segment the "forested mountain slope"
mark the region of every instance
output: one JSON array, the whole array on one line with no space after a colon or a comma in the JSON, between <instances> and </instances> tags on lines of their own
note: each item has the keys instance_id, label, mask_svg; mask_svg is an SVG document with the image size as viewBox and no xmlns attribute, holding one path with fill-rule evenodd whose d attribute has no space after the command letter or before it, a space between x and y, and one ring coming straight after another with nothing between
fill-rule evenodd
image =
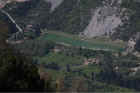
<instances>
[{"instance_id":1,"label":"forested mountain slope","mask_svg":"<svg viewBox=\"0 0 140 93\"><path fill-rule=\"evenodd\" d=\"M14 2L7 3L0 9L0 19L1 25L0 36L0 43L2 48L6 49L8 45L12 47L13 50L20 52L21 55L26 55L33 58L30 63L35 65L38 69L39 74L41 79L45 79L44 85L42 87L46 88L49 87L53 89L53 91L58 91L62 92L66 91L83 92L107 92L140 91L139 82L140 84L140 53L137 51L140 51L140 11L140 2L137 0L27 0L27 2L15 2L20 0L14 0ZM12 62L25 62L21 57L21 61L17 60L17 55ZM21 28L23 33L19 34L15 34L18 32L18 27ZM10 65L9 61L7 59L6 63ZM3 63L3 53L1 58ZM4 61L8 56L4 57ZM52 86L47 86L52 84L53 82ZM22 87L26 87L26 84ZM46 80L49 81L51 82L46 82Z\"/></svg>"},{"instance_id":2,"label":"forested mountain slope","mask_svg":"<svg viewBox=\"0 0 140 93\"><path fill-rule=\"evenodd\" d=\"M17 3L9 4L9 6L12 6L9 11L14 17L17 21L21 22L20 18L21 19L25 21L20 23L25 25L34 23L43 25L42 24L46 23L45 26L47 28L65 31L67 32L74 33L84 32L84 34L88 36L91 35L91 37L105 35L103 34L107 34L109 35L113 33L118 37L122 39L124 37L128 37L121 34L121 33L125 32L121 30L121 28L125 29L129 29L127 27L128 24L133 24L133 21L136 20L139 12L138 10L139 8L139 2L138 2L131 0L85 0L51 0L53 1L47 0L30 0L29 2L21 3ZM26 22L26 20L35 20L38 22ZM136 31L129 31L129 33L134 32ZM94 26L95 27L97 28L95 30ZM7 9L8 11L8 8L4 8ZM121 37L118 36L121 35Z\"/></svg>"},{"instance_id":3,"label":"forested mountain slope","mask_svg":"<svg viewBox=\"0 0 140 93\"><path fill-rule=\"evenodd\" d=\"M91 38L96 37L108 37L111 39L116 40L121 39L119 40L127 41L131 40L136 43L136 49L139 50L138 46L140 45L136 42L140 41L139 40L139 30L140 30L139 26L140 24L139 19L140 11L139 13L140 6L140 2L137 0L85 0L50 0L30 0L27 2L19 3L21 2L15 3L15 2L8 4L4 8L13 18L19 24L21 28L25 29L28 25L32 25L34 29L39 29L37 28L43 29L59 31L62 31L68 33L79 35L85 37Z\"/></svg>"}]
</instances>

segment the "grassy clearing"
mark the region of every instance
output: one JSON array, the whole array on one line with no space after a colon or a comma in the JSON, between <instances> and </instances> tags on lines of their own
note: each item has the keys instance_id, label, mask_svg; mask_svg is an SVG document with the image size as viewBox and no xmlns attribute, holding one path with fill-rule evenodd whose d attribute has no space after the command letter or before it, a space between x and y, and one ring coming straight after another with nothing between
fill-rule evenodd
<instances>
[{"instance_id":1,"label":"grassy clearing","mask_svg":"<svg viewBox=\"0 0 140 93\"><path fill-rule=\"evenodd\" d=\"M110 42L106 40L106 41L102 39L88 39L84 40L80 37L75 35L67 34L62 32L52 31L48 31L46 34L39 38L42 39L53 41L59 43L69 44L69 45L77 47L81 47L95 50L100 50L115 51L123 51L124 49L124 44L120 44L112 42Z\"/></svg>"},{"instance_id":2,"label":"grassy clearing","mask_svg":"<svg viewBox=\"0 0 140 93\"><path fill-rule=\"evenodd\" d=\"M53 63L55 63L61 68L58 70L50 68L46 68L46 71L54 74L52 75L57 78L58 77L64 76L67 72L67 65L69 65L69 67L73 70L74 70L73 67L76 68L77 66L78 64L78 66L83 64L84 60L85 59L81 56L72 56L74 57L70 56L66 56L65 54L61 53L62 54L58 53L51 52L45 56L41 57L35 57L38 59L41 65L42 64L47 65Z\"/></svg>"},{"instance_id":3,"label":"grassy clearing","mask_svg":"<svg viewBox=\"0 0 140 93\"><path fill-rule=\"evenodd\" d=\"M42 64L48 64L53 62L57 64L59 64L59 66L64 67L68 64L71 65L78 64L80 64L78 65L83 64L84 58L80 56L73 56L75 57L69 56L64 55L66 54L60 53L62 54L50 52L48 55L44 56L39 59Z\"/></svg>"},{"instance_id":4,"label":"grassy clearing","mask_svg":"<svg viewBox=\"0 0 140 93\"><path fill-rule=\"evenodd\" d=\"M52 63L56 63L61 69L57 70L52 68L46 68L46 71L50 73L53 73L54 77L59 77L64 76L67 72L68 74L67 69L68 69L67 66L69 65L70 70L74 73L70 73L78 76L79 74L77 73L81 73L86 75L90 77L92 72L99 73L101 69L100 68L99 66L95 65L88 65L90 66L86 65L83 65L84 61L84 57L80 56L66 56L65 54L61 53L62 54L58 53L50 52L48 55L41 57L36 58L39 60L40 64L42 64L47 65ZM80 71L82 72L79 72Z\"/></svg>"}]
</instances>

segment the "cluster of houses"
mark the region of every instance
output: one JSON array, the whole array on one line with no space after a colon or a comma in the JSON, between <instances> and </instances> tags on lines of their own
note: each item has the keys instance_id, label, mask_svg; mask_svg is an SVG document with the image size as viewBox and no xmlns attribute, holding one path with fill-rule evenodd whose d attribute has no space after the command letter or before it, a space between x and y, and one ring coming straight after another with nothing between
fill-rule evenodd
<instances>
[{"instance_id":1,"label":"cluster of houses","mask_svg":"<svg viewBox=\"0 0 140 93\"><path fill-rule=\"evenodd\" d=\"M101 61L97 58L85 58L84 63L84 65L94 64L98 65L100 62Z\"/></svg>"}]
</instances>

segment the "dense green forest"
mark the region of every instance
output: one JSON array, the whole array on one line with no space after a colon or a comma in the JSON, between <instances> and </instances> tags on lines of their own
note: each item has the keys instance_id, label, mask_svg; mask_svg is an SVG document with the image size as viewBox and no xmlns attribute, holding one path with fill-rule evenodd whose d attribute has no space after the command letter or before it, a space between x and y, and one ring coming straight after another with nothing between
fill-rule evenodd
<instances>
[{"instance_id":1,"label":"dense green forest","mask_svg":"<svg viewBox=\"0 0 140 93\"><path fill-rule=\"evenodd\" d=\"M42 46L40 41L40 43L35 42L36 40L27 41L31 44L27 43L28 48L23 47L20 51L16 48L13 47L15 46L7 45L5 41L8 36L8 27L2 20L0 24L2 29L0 31L1 43L0 41L1 46L0 51L0 91L80 91L117 91L133 91L126 88L122 88L117 85L112 84L108 84L99 80L95 80L97 79L97 76L94 80L93 75L93 74L97 74L101 73L102 69L100 66L93 65L85 67L82 67L83 62L81 61L85 60L80 58L88 57L86 58L93 56L93 57L97 56L96 54L100 55L100 52L92 52L89 50L81 50L79 47L78 49L74 48L69 48L61 46L65 50L60 53L61 54L54 53L51 51L54 47L56 44L52 42L48 42L47 40L47 43L42 42ZM92 70L91 68L95 68L97 70ZM23 49L25 51L21 52L19 52ZM43 62L44 58L45 58L45 63ZM22 45L22 46L26 46L26 44ZM19 48L22 48L20 44ZM58 62L62 63L58 65ZM57 75L59 72L59 78ZM33 47L38 47L37 49ZM26 48L27 50L29 52L26 52ZM30 43L33 42L33 45ZM35 50L30 50L30 49L34 49ZM38 50L38 52L34 51ZM46 50L46 52L43 51ZM52 60L53 62L50 61ZM76 81L76 86L75 84Z\"/></svg>"},{"instance_id":2,"label":"dense green forest","mask_svg":"<svg viewBox=\"0 0 140 93\"><path fill-rule=\"evenodd\" d=\"M92 15L91 11L95 10L97 7L102 6L102 2L103 0L80 0L64 0L61 4L61 5L57 7L54 11L50 13L49 11L50 11L51 4L46 2L42 0L31 0L30 2L26 2L18 4L11 4L7 5L4 9L9 12L20 25L24 28L26 25L31 24L35 27L38 26L43 29L44 28L46 28L50 30L54 30L66 32L66 33L79 34L79 32L83 32L83 31L87 26L89 23L91 19ZM124 23L125 24L117 28L117 31L112 35L112 39L116 39L118 38L123 40L128 41L130 37L134 35L138 32L139 32L139 14L140 16L139 9L140 3L139 3L134 0L121 0L123 1L120 7L122 8L126 8L127 9L126 14L127 12L130 17L129 21L123 20ZM12 7L10 9L10 11L8 7Z\"/></svg>"},{"instance_id":3,"label":"dense green forest","mask_svg":"<svg viewBox=\"0 0 140 93\"><path fill-rule=\"evenodd\" d=\"M28 91L35 92L33 91L48 92L136 92L140 91L140 85L139 87L140 79L140 63L140 58L135 56L131 53L125 54L124 42L120 43L116 43L110 40L105 38L87 39L78 37L79 32L82 32L89 23L89 21L91 18L91 10L101 5L102 0L64 0L52 13L48 12L50 11L51 4L46 2L42 0L32 0L32 1L19 4L16 5L15 3L7 5L4 9L9 12L19 25L24 29L26 26L31 24L36 31L24 32L24 37L28 37L22 43L10 44L6 43L7 38L12 35L15 31L15 27L9 22L5 16L0 15L1 18L0 23L0 87L0 91ZM121 7L129 8L127 9L131 16L130 19L130 24L126 23L122 27L118 28L117 32L113 34L112 38L114 39L119 38L125 41L129 40L131 36L136 34L140 29L139 16L140 14L139 9L140 4L129 0L123 0ZM135 45L136 50L140 51L140 40L138 40L136 46ZM117 51L106 51L105 48L116 50ZM12 7L10 11L8 7ZM99 47L104 49L98 49Z\"/></svg>"},{"instance_id":4,"label":"dense green forest","mask_svg":"<svg viewBox=\"0 0 140 93\"><path fill-rule=\"evenodd\" d=\"M139 91L138 83L139 81L139 70L135 72L135 70L133 73L133 68L138 68L139 66L139 61L140 59L132 55L133 54L124 55L120 52L103 51L86 49L79 47L61 45L54 42L53 41L38 37L37 39L27 41L22 44L17 45L17 47L20 51L26 55L32 55L34 60L34 64L39 65L40 65L44 72L51 73L52 73L52 80L58 82L63 85L61 86L63 90L59 89L62 91L90 91L119 91ZM96 59L98 61L91 63L93 62L89 62L87 65L86 63L86 59L92 60ZM72 84L73 81L78 82L76 86ZM79 79L75 81L75 78L79 78ZM81 85L81 82L83 85L81 86L77 85L80 84ZM98 62L99 59L99 64ZM83 87L85 88L80 88Z\"/></svg>"},{"instance_id":5,"label":"dense green forest","mask_svg":"<svg viewBox=\"0 0 140 93\"><path fill-rule=\"evenodd\" d=\"M101 0L89 0L85 2L85 0L79 0L81 1L75 0L64 0L61 4L61 5L56 8L52 13L48 12L50 11L51 4L46 2L42 0L31 0L30 2L20 3L22 4L17 4L17 5L13 3L14 4L7 5L4 9L10 13L23 28L27 25L30 24L34 25L34 26L38 25L42 28L46 28L50 30L57 30L65 32L74 34L78 34L78 33L83 31L88 24L90 19L91 19L91 9L94 8L99 7L97 6L101 5ZM9 10L8 6L12 8ZM21 19L23 20L20 20Z\"/></svg>"},{"instance_id":6,"label":"dense green forest","mask_svg":"<svg viewBox=\"0 0 140 93\"><path fill-rule=\"evenodd\" d=\"M0 21L0 55L0 92L4 92L4 91L8 92L17 91L36 91L52 91L51 87L48 86L50 86L49 81L40 78L40 74L38 72L38 68L33 64L33 60L31 56L28 56L21 53L12 46L6 43L6 38L7 40L10 30L8 24L7 25L4 21ZM47 83L47 87L46 85Z\"/></svg>"}]
</instances>

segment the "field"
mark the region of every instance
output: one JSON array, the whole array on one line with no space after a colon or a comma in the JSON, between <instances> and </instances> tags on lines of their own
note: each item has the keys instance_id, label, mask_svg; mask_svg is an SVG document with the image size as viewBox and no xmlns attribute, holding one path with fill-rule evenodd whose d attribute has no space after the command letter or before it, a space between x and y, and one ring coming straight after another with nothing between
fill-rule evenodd
<instances>
[{"instance_id":1,"label":"field","mask_svg":"<svg viewBox=\"0 0 140 93\"><path fill-rule=\"evenodd\" d=\"M68 71L67 71L69 67L71 69L73 73L70 74L79 74L79 73L87 76L90 77L91 73L94 72L99 73L101 69L100 68L99 66L92 64L94 65L84 65L84 57L82 56L68 56L63 53L55 53L51 52L45 56L36 58L39 60L40 64L42 64L46 65L47 71L47 72L54 73L55 73L56 77L65 75ZM108 39L100 38L84 39L81 37L77 35L68 34L63 32L53 31L48 31L40 37L37 39L41 40L52 41L61 44L69 46L80 47L82 47L88 49L98 50L115 51L123 51L124 47L124 44L120 43L109 42ZM52 69L54 68L59 68L57 69ZM57 66L54 66L55 65Z\"/></svg>"},{"instance_id":2,"label":"field","mask_svg":"<svg viewBox=\"0 0 140 93\"><path fill-rule=\"evenodd\" d=\"M57 75L54 78L60 77L65 75L67 72L68 74L70 69L70 72L73 72L69 74L73 75L77 75L78 76L79 74L88 76L89 78L92 72L99 73L100 71L100 67L96 65L92 64L94 65L84 65L84 57L82 56L68 56L63 53L59 54L61 53L55 53L51 52L47 55L42 57L35 57L39 60L40 64L42 64L47 68L46 71L52 73L54 74L52 75Z\"/></svg>"},{"instance_id":3,"label":"field","mask_svg":"<svg viewBox=\"0 0 140 93\"><path fill-rule=\"evenodd\" d=\"M106 76L106 74L102 74L104 70L106 70L110 73L112 74L112 73L110 68L110 64L117 65L116 64L120 66L120 71L121 69L123 73L127 73L127 69L125 68L126 66L130 66L130 63L126 63L126 62L127 61L122 59L124 58L119 58L112 55L113 54L115 54L110 51L123 51L125 46L125 43L121 42L117 43L109 40L109 39L104 37L100 38L94 38L90 39L86 38L83 38L77 35L73 35L62 32L52 31L47 31L47 32L43 34L39 37L34 40L37 40L44 44L43 41L49 42L47 41L52 41L56 43L62 44L67 46L82 47L84 47L85 48L83 53L82 48L80 51L82 51L77 53L76 50L75 50L71 50L71 47L66 47L62 47L62 51L56 52L51 50L50 52L42 56L37 56L33 57L40 63L37 64L41 64L42 68L51 75L53 75L53 76L52 80L56 81L59 77L59 79L64 78L66 83L68 84L72 84L69 82L72 82L76 77L81 78L79 79L85 78L86 82L85 84L87 84L87 82L90 86L90 82L96 85L92 85L97 87L97 90L95 90L99 92L106 91L115 91L113 90L122 91L130 91L129 89L117 86L114 84L113 83L108 85L104 82L100 81L101 74L102 75ZM99 59L100 63L98 64L91 63L87 65L86 63L85 65L86 60L85 59L87 58L95 58ZM88 50L86 49L92 49L96 51L88 52L92 50ZM98 52L95 50L107 50L107 52L105 51L98 51ZM85 55L83 54L90 54L90 56L88 57ZM63 48L66 48L65 51L63 51ZM71 55L71 54L74 51L74 54ZM115 61L113 61L112 57L113 59L114 57ZM111 63L107 65L107 61L109 63ZM126 56L125 59L127 59ZM124 64L126 64L125 67ZM69 54L66 53L71 53Z\"/></svg>"},{"instance_id":4,"label":"field","mask_svg":"<svg viewBox=\"0 0 140 93\"><path fill-rule=\"evenodd\" d=\"M72 46L85 48L89 49L98 50L113 51L123 51L125 46L125 44L121 43L115 43L112 41L107 40L99 38L93 39L94 38L90 39L86 39L82 37L74 35L68 34L62 32L54 31L47 31L47 33L46 33L42 36L39 38L42 39L53 41L57 43L60 43L66 45Z\"/></svg>"}]
</instances>

